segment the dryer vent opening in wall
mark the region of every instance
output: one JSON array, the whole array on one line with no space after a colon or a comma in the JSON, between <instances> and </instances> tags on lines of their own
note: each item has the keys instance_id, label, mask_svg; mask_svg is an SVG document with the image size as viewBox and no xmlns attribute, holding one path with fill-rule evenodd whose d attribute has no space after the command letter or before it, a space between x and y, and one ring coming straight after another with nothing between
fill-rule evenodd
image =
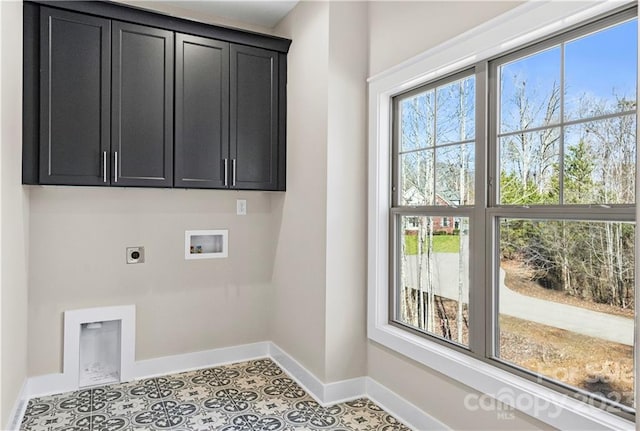
<instances>
[{"instance_id":1,"label":"dryer vent opening in wall","mask_svg":"<svg viewBox=\"0 0 640 431\"><path fill-rule=\"evenodd\" d=\"M134 376L135 348L135 305L121 305L117 306L70 310L64 311L64 326L63 385L66 391L71 391L83 387L131 380Z\"/></svg>"},{"instance_id":2,"label":"dryer vent opening in wall","mask_svg":"<svg viewBox=\"0 0 640 431\"><path fill-rule=\"evenodd\" d=\"M120 382L121 354L121 320L116 320L108 321L84 323L80 324L80 340L79 387L84 387Z\"/></svg>"}]
</instances>

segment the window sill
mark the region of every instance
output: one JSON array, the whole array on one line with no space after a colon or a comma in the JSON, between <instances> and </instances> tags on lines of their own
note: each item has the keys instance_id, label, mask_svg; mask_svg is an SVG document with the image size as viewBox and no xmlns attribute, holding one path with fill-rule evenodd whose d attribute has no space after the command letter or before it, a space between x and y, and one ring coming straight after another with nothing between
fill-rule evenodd
<instances>
[{"instance_id":1,"label":"window sill","mask_svg":"<svg viewBox=\"0 0 640 431\"><path fill-rule=\"evenodd\" d=\"M619 430L635 430L634 423L601 409L589 405L476 359L472 357L423 338L388 324L381 324L369 328L369 338L434 370L456 380L513 408L532 416L556 428L566 430L604 429ZM464 407L470 410L493 409L498 413L501 408L473 396L466 399Z\"/></svg>"}]
</instances>

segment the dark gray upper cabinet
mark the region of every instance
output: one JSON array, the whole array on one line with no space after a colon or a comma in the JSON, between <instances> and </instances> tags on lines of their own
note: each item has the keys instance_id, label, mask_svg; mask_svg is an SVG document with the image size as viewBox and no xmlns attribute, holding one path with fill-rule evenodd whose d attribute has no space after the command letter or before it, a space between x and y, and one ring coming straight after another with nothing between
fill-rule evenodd
<instances>
[{"instance_id":1,"label":"dark gray upper cabinet","mask_svg":"<svg viewBox=\"0 0 640 431\"><path fill-rule=\"evenodd\" d=\"M43 7L40 11L40 102L40 146L39 179L41 184L63 184L108 185L109 171L108 157L110 142L109 122L110 90L110 20Z\"/></svg>"},{"instance_id":2,"label":"dark gray upper cabinet","mask_svg":"<svg viewBox=\"0 0 640 431\"><path fill-rule=\"evenodd\" d=\"M199 188L224 188L228 186L229 157L228 141L229 121L229 43L181 34L176 34L176 89L175 112L175 173L174 185L178 187Z\"/></svg>"},{"instance_id":3,"label":"dark gray upper cabinet","mask_svg":"<svg viewBox=\"0 0 640 431\"><path fill-rule=\"evenodd\" d=\"M239 45L231 45L231 59L230 120L230 143L231 175L230 184L232 188L243 189L278 190L278 156L279 152L278 119L279 97L279 70L278 54L272 51Z\"/></svg>"},{"instance_id":4,"label":"dark gray upper cabinet","mask_svg":"<svg viewBox=\"0 0 640 431\"><path fill-rule=\"evenodd\" d=\"M121 186L145 186L172 187L173 180L173 32L133 24L114 21L112 25L113 34L112 87L112 109L111 120L112 134L113 170L112 185Z\"/></svg>"},{"instance_id":5,"label":"dark gray upper cabinet","mask_svg":"<svg viewBox=\"0 0 640 431\"><path fill-rule=\"evenodd\" d=\"M286 55L291 41L272 36L213 26L161 15L107 2L51 1L24 1L23 57L23 184L93 185L263 190L285 190L286 138Z\"/></svg>"},{"instance_id":6,"label":"dark gray upper cabinet","mask_svg":"<svg viewBox=\"0 0 640 431\"><path fill-rule=\"evenodd\" d=\"M178 34L176 38L176 104L175 187L267 190L279 190L278 176L280 143L278 125L279 91L278 54L273 51L221 42L208 39Z\"/></svg>"}]
</instances>

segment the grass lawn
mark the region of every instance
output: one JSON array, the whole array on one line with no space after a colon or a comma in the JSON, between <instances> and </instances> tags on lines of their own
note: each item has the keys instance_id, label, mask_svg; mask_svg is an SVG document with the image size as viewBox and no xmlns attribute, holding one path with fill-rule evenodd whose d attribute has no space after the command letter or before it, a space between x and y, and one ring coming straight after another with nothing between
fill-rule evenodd
<instances>
[{"instance_id":1,"label":"grass lawn","mask_svg":"<svg viewBox=\"0 0 640 431\"><path fill-rule=\"evenodd\" d=\"M439 253L458 253L460 248L459 235L433 235L433 244L434 252ZM405 235L405 251L407 255L416 255L418 248L417 235Z\"/></svg>"}]
</instances>

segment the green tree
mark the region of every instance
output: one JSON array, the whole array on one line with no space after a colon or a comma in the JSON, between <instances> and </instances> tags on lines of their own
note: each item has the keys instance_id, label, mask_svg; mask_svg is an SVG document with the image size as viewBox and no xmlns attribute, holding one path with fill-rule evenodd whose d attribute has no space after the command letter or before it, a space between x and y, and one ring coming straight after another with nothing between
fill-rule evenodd
<instances>
[{"instance_id":1,"label":"green tree","mask_svg":"<svg viewBox=\"0 0 640 431\"><path fill-rule=\"evenodd\" d=\"M569 147L565 155L564 170L564 203L577 203L592 202L596 186L593 179L593 175L595 167L594 158L584 140L582 138L577 145Z\"/></svg>"}]
</instances>

